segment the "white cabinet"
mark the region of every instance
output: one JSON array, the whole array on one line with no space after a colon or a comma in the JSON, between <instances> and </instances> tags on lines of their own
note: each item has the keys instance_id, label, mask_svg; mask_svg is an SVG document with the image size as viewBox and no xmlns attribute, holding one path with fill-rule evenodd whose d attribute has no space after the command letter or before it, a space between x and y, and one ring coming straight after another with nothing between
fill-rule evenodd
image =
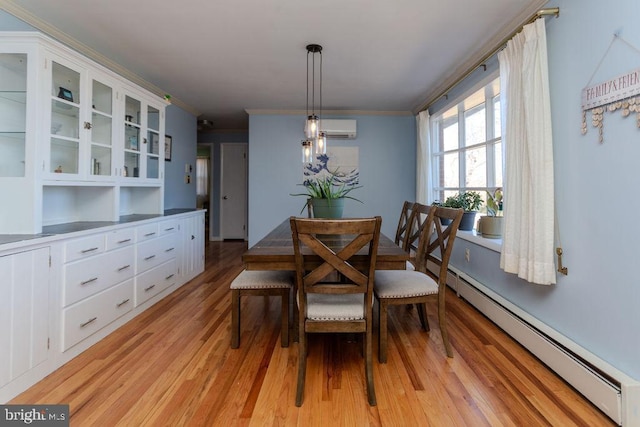
<instances>
[{"instance_id":1,"label":"white cabinet","mask_svg":"<svg viewBox=\"0 0 640 427\"><path fill-rule=\"evenodd\" d=\"M49 248L47 247L0 256L0 314L0 365L0 388L46 361L48 352L49 302Z\"/></svg>"},{"instance_id":2,"label":"white cabinet","mask_svg":"<svg viewBox=\"0 0 640 427\"><path fill-rule=\"evenodd\" d=\"M160 150L160 142L164 140L164 124L165 104L162 99L40 33L0 33L0 191L12 198L12 209L0 209L0 234L38 234L44 226L83 221L118 221L121 216L140 214L162 214L164 199L164 150Z\"/></svg>"},{"instance_id":3,"label":"white cabinet","mask_svg":"<svg viewBox=\"0 0 640 427\"><path fill-rule=\"evenodd\" d=\"M197 214L184 218L181 226L183 246L182 253L182 261L181 274L184 281L190 280L204 270L204 216L204 210Z\"/></svg>"}]
</instances>

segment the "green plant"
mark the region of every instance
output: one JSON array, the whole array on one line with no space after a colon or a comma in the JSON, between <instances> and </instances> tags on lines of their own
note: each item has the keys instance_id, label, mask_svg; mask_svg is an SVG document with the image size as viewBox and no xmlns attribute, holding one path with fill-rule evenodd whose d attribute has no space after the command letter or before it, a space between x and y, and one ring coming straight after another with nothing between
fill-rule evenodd
<instances>
[{"instance_id":1,"label":"green plant","mask_svg":"<svg viewBox=\"0 0 640 427\"><path fill-rule=\"evenodd\" d=\"M497 216L498 212L502 211L502 203L503 193L501 188L497 188L493 193L487 191L487 199L486 203L487 207L487 216Z\"/></svg>"},{"instance_id":2,"label":"green plant","mask_svg":"<svg viewBox=\"0 0 640 427\"><path fill-rule=\"evenodd\" d=\"M480 193L473 191L467 192L461 192L453 196L448 197L444 202L436 202L435 204L445 207L456 208L462 208L466 212L477 211L483 203Z\"/></svg>"},{"instance_id":3,"label":"green plant","mask_svg":"<svg viewBox=\"0 0 640 427\"><path fill-rule=\"evenodd\" d=\"M305 187L306 193L289 194L292 196L304 196L308 199L333 199L348 198L363 203L361 200L349 195L350 192L363 186L349 185L338 181L335 173L331 173L317 178L309 179L302 184L298 184ZM310 200L307 200L301 211L302 212L307 206Z\"/></svg>"}]
</instances>

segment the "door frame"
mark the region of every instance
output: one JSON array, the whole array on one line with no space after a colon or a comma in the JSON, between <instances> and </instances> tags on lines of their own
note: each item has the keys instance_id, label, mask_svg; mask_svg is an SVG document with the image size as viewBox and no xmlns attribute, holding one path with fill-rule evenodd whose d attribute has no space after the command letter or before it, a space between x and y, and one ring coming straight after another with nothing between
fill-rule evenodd
<instances>
[{"instance_id":1,"label":"door frame","mask_svg":"<svg viewBox=\"0 0 640 427\"><path fill-rule=\"evenodd\" d=\"M245 189L244 212L244 218L245 226L243 239L248 241L248 143L228 143L220 143L220 186L219 215L220 219L219 230L220 240L224 240L224 216L222 199L224 195L224 163L225 165L224 150L225 146L243 146L245 150Z\"/></svg>"}]
</instances>

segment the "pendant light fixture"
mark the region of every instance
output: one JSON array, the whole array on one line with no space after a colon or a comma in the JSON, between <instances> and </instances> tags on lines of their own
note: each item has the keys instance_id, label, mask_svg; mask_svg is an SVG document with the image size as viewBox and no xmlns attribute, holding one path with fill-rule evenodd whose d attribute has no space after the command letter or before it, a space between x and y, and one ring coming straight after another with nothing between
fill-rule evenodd
<instances>
[{"instance_id":1,"label":"pendant light fixture","mask_svg":"<svg viewBox=\"0 0 640 427\"><path fill-rule=\"evenodd\" d=\"M303 154L302 158L304 163L312 163L315 154L326 154L326 135L320 131L320 123L322 111L322 46L317 44L310 44L306 46L307 54L307 80L306 85L307 89L306 96L306 107L307 117L304 130L306 138L302 143L302 148ZM316 104L315 100L316 90L316 68L318 68L319 73L318 86L319 104L318 115L316 115ZM316 67L316 54L320 57Z\"/></svg>"}]
</instances>

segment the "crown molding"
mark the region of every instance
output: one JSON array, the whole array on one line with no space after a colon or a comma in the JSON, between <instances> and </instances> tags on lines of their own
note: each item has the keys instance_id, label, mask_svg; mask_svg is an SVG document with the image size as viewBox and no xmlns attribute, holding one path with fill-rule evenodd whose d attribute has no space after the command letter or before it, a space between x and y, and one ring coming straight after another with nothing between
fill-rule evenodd
<instances>
[{"instance_id":1,"label":"crown molding","mask_svg":"<svg viewBox=\"0 0 640 427\"><path fill-rule=\"evenodd\" d=\"M504 44L505 38L508 38L513 32L527 24L531 19L549 0L532 0L529 5L512 20L503 26L494 36L467 58L454 67L452 72L436 86L432 88L422 97L423 101L412 110L414 114L426 109L443 95L444 91L458 83L474 69L476 64L484 58L501 48Z\"/></svg>"},{"instance_id":2,"label":"crown molding","mask_svg":"<svg viewBox=\"0 0 640 427\"><path fill-rule=\"evenodd\" d=\"M163 98L167 92L162 90L161 88L146 80L88 46L75 39L56 27L50 24L9 0L0 0L0 9L4 10L19 19L30 25L39 31L47 35L77 52L78 52L139 86L160 97ZM200 112L191 106L172 96L170 103L196 116L200 116Z\"/></svg>"},{"instance_id":3,"label":"crown molding","mask_svg":"<svg viewBox=\"0 0 640 427\"><path fill-rule=\"evenodd\" d=\"M322 115L362 115L385 116L413 116L414 114L410 111L386 111L364 110L322 110ZM300 115L307 116L307 110L282 109L244 109L250 115Z\"/></svg>"}]
</instances>

